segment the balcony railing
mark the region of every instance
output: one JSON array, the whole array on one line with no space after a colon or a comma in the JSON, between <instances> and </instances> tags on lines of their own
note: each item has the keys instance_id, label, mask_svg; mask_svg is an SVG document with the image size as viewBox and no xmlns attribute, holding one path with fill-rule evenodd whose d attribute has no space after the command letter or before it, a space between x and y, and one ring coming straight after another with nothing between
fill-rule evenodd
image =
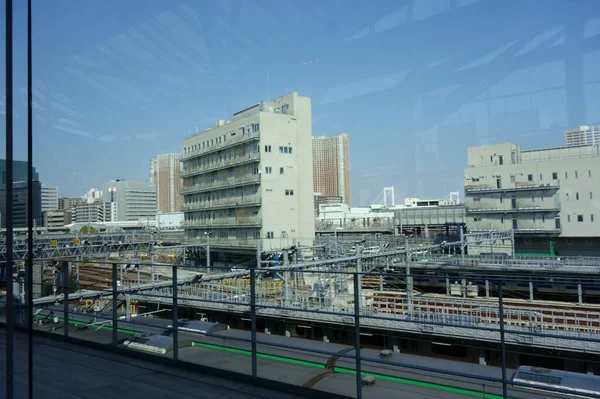
<instances>
[{"instance_id":1,"label":"balcony railing","mask_svg":"<svg viewBox=\"0 0 600 399\"><path fill-rule=\"evenodd\" d=\"M243 135L231 137L229 138L221 145L211 147L195 151L182 155L181 160L188 160L197 157L217 152L226 149L234 147L238 145L242 144L256 140L259 140L259 132Z\"/></svg>"},{"instance_id":2,"label":"balcony railing","mask_svg":"<svg viewBox=\"0 0 600 399\"><path fill-rule=\"evenodd\" d=\"M240 248L255 249L260 240L258 239L211 239L211 247L216 248Z\"/></svg>"},{"instance_id":3,"label":"balcony railing","mask_svg":"<svg viewBox=\"0 0 600 399\"><path fill-rule=\"evenodd\" d=\"M538 191L555 190L559 189L560 185L558 180L551 183L542 184L530 182L516 182L513 187L507 187L497 188L497 187L484 184L472 184L464 186L466 195L481 194L508 192Z\"/></svg>"},{"instance_id":4,"label":"balcony railing","mask_svg":"<svg viewBox=\"0 0 600 399\"><path fill-rule=\"evenodd\" d=\"M529 225L518 225L516 229L513 229L515 235L541 234L546 235L558 235L563 231L559 228ZM470 230L471 233L484 232L490 232L489 227L480 227L475 224Z\"/></svg>"},{"instance_id":5,"label":"balcony railing","mask_svg":"<svg viewBox=\"0 0 600 399\"><path fill-rule=\"evenodd\" d=\"M560 211L560 207L520 207L516 208L467 208L467 215L476 214L488 214L523 213L555 213Z\"/></svg>"},{"instance_id":6,"label":"balcony railing","mask_svg":"<svg viewBox=\"0 0 600 399\"><path fill-rule=\"evenodd\" d=\"M223 209L244 207L255 206L260 206L261 200L259 196L252 196L250 197L241 198L225 199L221 200L191 203L184 205L184 211L204 210L211 209Z\"/></svg>"},{"instance_id":7,"label":"balcony railing","mask_svg":"<svg viewBox=\"0 0 600 399\"><path fill-rule=\"evenodd\" d=\"M262 222L261 217L255 216L257 217L240 217L222 218L206 220L188 220L184 222L184 227L189 229L198 228L227 228L250 227L257 227L261 226Z\"/></svg>"},{"instance_id":8,"label":"balcony railing","mask_svg":"<svg viewBox=\"0 0 600 399\"><path fill-rule=\"evenodd\" d=\"M205 192L218 190L249 185L256 184L260 184L260 179L259 175L251 175L243 177L229 179L227 180L213 183L199 184L185 187L181 190L181 194L185 195Z\"/></svg>"},{"instance_id":9,"label":"balcony railing","mask_svg":"<svg viewBox=\"0 0 600 399\"><path fill-rule=\"evenodd\" d=\"M241 157L236 157L232 159L223 160L223 161L215 163L211 163L208 167L202 167L190 169L187 169L181 172L180 176L183 178L195 175L200 175L223 169L259 161L260 157L259 153L254 154L249 154L245 156Z\"/></svg>"}]
</instances>

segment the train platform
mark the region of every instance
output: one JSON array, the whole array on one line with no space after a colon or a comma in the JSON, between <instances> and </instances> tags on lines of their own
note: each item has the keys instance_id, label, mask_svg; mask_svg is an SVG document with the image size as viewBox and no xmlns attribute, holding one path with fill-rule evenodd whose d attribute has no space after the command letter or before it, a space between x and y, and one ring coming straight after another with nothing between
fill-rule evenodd
<instances>
[{"instance_id":1,"label":"train platform","mask_svg":"<svg viewBox=\"0 0 600 399\"><path fill-rule=\"evenodd\" d=\"M242 382L175 368L170 366L137 359L41 337L34 337L34 374L33 397L70 399L81 398L158 398L189 399L193 398L238 399L300 399L304 397L267 389ZM15 361L14 398L28 398L27 335L15 332L14 337L14 357ZM6 375L5 353L6 349L6 331L0 328L0 388L0 398L5 399Z\"/></svg>"}]
</instances>

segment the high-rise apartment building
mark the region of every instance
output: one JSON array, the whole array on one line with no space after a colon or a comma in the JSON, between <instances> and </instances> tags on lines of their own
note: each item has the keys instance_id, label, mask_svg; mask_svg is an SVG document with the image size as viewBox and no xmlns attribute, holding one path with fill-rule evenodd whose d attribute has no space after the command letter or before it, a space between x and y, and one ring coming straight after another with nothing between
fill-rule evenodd
<instances>
[{"instance_id":1,"label":"high-rise apartment building","mask_svg":"<svg viewBox=\"0 0 600 399\"><path fill-rule=\"evenodd\" d=\"M111 209L113 216L112 221L130 221L155 219L157 210L156 203L156 190L154 185L146 182L140 182L117 179L103 185L103 189L102 202L114 204Z\"/></svg>"},{"instance_id":2,"label":"high-rise apartment building","mask_svg":"<svg viewBox=\"0 0 600 399\"><path fill-rule=\"evenodd\" d=\"M157 206L159 211L166 212L177 212L182 209L183 201L181 193L182 180L180 176L180 154L172 153L159 155L157 158L151 160L150 165L150 183L155 185L156 189Z\"/></svg>"},{"instance_id":3,"label":"high-rise apartment building","mask_svg":"<svg viewBox=\"0 0 600 399\"><path fill-rule=\"evenodd\" d=\"M351 206L350 168L349 153L349 138L347 134L341 134L337 136L327 137L316 137L312 139L314 192L319 193L325 196L342 197L345 204Z\"/></svg>"},{"instance_id":4,"label":"high-rise apartment building","mask_svg":"<svg viewBox=\"0 0 600 399\"><path fill-rule=\"evenodd\" d=\"M285 245L300 244L312 244L315 232L315 222L313 210L312 152L311 144L312 134L311 100L294 92L274 100L262 102L235 113L232 121L218 121L216 127L186 139L183 144L183 166L184 226L188 239L204 240L205 233L212 233L211 245L220 245L224 247L254 247L259 243L264 248L280 248Z\"/></svg>"},{"instance_id":5,"label":"high-rise apartment building","mask_svg":"<svg viewBox=\"0 0 600 399\"><path fill-rule=\"evenodd\" d=\"M600 146L600 126L580 126L579 128L566 130L565 135L566 142L566 146L592 145L596 146Z\"/></svg>"},{"instance_id":6,"label":"high-rise apartment building","mask_svg":"<svg viewBox=\"0 0 600 399\"><path fill-rule=\"evenodd\" d=\"M522 151L518 145L508 143L467 148L468 166L465 170L465 201L469 231L510 230L514 231L516 251L523 253L540 253L566 255L585 253L596 257L600 252L600 188L597 183L600 176L600 150L594 146L567 147ZM493 247L485 252L493 251Z\"/></svg>"},{"instance_id":7,"label":"high-rise apartment building","mask_svg":"<svg viewBox=\"0 0 600 399\"><path fill-rule=\"evenodd\" d=\"M50 211L57 210L58 208L58 186L51 186L42 184L41 189L41 209L42 213Z\"/></svg>"}]
</instances>

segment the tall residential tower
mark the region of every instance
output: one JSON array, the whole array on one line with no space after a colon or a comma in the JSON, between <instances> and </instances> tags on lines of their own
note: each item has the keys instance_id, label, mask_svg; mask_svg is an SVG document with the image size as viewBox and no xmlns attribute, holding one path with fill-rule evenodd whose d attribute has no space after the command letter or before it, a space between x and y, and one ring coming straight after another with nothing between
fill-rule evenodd
<instances>
[{"instance_id":1,"label":"tall residential tower","mask_svg":"<svg viewBox=\"0 0 600 399\"><path fill-rule=\"evenodd\" d=\"M252 248L259 244L264 248L278 248L295 243L310 245L314 241L315 227L313 203L312 153L311 148L312 133L311 100L294 92L274 100L261 102L235 113L232 121L218 121L216 127L186 139L183 144L183 188L186 235L188 239L204 240L205 233L212 233L211 245L226 247Z\"/></svg>"},{"instance_id":2,"label":"tall residential tower","mask_svg":"<svg viewBox=\"0 0 600 399\"><path fill-rule=\"evenodd\" d=\"M343 201L346 205L351 206L350 168L349 155L349 138L347 134L341 134L337 136L313 138L312 144L313 152L313 164L314 192L325 196L342 197Z\"/></svg>"},{"instance_id":3,"label":"tall residential tower","mask_svg":"<svg viewBox=\"0 0 600 399\"><path fill-rule=\"evenodd\" d=\"M566 130L565 135L566 146L592 145L596 146L600 146L600 126L580 126L579 128Z\"/></svg>"},{"instance_id":4,"label":"tall residential tower","mask_svg":"<svg viewBox=\"0 0 600 399\"><path fill-rule=\"evenodd\" d=\"M150 183L154 184L156 188L157 207L159 211L166 212L176 212L181 211L183 203L181 192L182 180L180 176L180 154L172 153L159 155L150 161Z\"/></svg>"}]
</instances>

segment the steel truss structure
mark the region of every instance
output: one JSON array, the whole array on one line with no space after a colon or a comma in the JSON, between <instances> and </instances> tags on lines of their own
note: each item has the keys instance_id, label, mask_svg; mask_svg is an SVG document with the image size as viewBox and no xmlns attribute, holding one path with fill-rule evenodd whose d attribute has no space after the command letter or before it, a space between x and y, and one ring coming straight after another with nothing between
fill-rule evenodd
<instances>
[{"instance_id":1,"label":"steel truss structure","mask_svg":"<svg viewBox=\"0 0 600 399\"><path fill-rule=\"evenodd\" d=\"M151 234L122 234L84 235L77 236L67 235L56 235L40 237L35 237L33 241L33 249L34 259L37 260L83 256L91 256L101 254L117 252L147 251L152 250L154 245ZM27 237L15 237L13 247L13 259L16 261L27 259ZM3 239L0 243L0 261L6 261L6 240Z\"/></svg>"}]
</instances>

